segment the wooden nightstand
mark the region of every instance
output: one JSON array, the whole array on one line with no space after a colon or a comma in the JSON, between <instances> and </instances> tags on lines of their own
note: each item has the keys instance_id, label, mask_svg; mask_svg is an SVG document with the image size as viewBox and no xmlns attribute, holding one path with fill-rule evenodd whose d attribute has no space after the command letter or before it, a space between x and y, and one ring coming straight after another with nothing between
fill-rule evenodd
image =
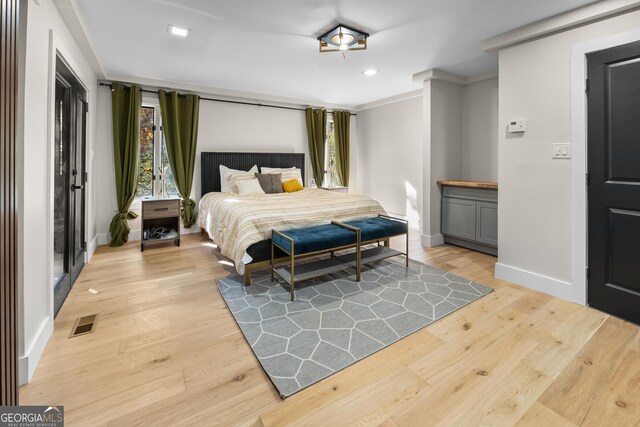
<instances>
[{"instance_id":1,"label":"wooden nightstand","mask_svg":"<svg viewBox=\"0 0 640 427\"><path fill-rule=\"evenodd\" d=\"M141 230L141 251L144 251L145 245L172 241L178 246L180 246L180 218L181 202L179 198L174 198L168 199L144 199L141 201L142 207Z\"/></svg>"},{"instance_id":2,"label":"wooden nightstand","mask_svg":"<svg viewBox=\"0 0 640 427\"><path fill-rule=\"evenodd\" d=\"M322 187L318 187L318 188L329 191L334 191L344 193L348 193L348 187L344 186L328 187L320 186Z\"/></svg>"}]
</instances>

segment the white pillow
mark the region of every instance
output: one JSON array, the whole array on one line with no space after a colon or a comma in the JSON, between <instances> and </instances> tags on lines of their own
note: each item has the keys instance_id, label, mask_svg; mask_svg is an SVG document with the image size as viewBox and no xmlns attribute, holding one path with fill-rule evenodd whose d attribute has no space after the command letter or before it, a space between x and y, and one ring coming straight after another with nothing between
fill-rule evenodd
<instances>
[{"instance_id":1,"label":"white pillow","mask_svg":"<svg viewBox=\"0 0 640 427\"><path fill-rule=\"evenodd\" d=\"M240 171L234 172L229 174L226 179L230 189L230 192L234 193L238 193L237 182L247 180L257 179L254 172L249 172Z\"/></svg>"},{"instance_id":2,"label":"white pillow","mask_svg":"<svg viewBox=\"0 0 640 427\"><path fill-rule=\"evenodd\" d=\"M264 174L282 173L281 179L282 183L289 181L293 179L297 179L303 187L304 185L303 179L301 173L301 169L295 167L287 168L279 168L261 167L261 172Z\"/></svg>"},{"instance_id":3,"label":"white pillow","mask_svg":"<svg viewBox=\"0 0 640 427\"><path fill-rule=\"evenodd\" d=\"M232 173L237 172L246 172L243 171L231 169L221 164L219 168L220 172L221 192L229 193L233 191L229 184L227 180L227 176ZM258 168L255 164L249 171L249 172L253 173L258 172Z\"/></svg>"},{"instance_id":4,"label":"white pillow","mask_svg":"<svg viewBox=\"0 0 640 427\"><path fill-rule=\"evenodd\" d=\"M257 178L252 178L254 179L237 181L235 184L238 190L238 195L266 194L262 188Z\"/></svg>"}]
</instances>

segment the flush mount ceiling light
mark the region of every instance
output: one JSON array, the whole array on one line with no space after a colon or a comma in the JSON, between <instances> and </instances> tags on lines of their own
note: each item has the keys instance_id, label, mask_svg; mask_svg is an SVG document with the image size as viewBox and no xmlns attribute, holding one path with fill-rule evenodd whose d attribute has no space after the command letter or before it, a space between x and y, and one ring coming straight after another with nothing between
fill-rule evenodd
<instances>
[{"instance_id":1,"label":"flush mount ceiling light","mask_svg":"<svg viewBox=\"0 0 640 427\"><path fill-rule=\"evenodd\" d=\"M374 69L370 69L363 71L363 74L367 76L375 76L378 72L378 70Z\"/></svg>"},{"instance_id":2,"label":"flush mount ceiling light","mask_svg":"<svg viewBox=\"0 0 640 427\"><path fill-rule=\"evenodd\" d=\"M341 24L340 24L322 35L318 37L319 43L319 52L342 52L344 56L347 51L358 50L367 50L367 39L369 35L368 33L362 32Z\"/></svg>"},{"instance_id":3,"label":"flush mount ceiling light","mask_svg":"<svg viewBox=\"0 0 640 427\"><path fill-rule=\"evenodd\" d=\"M173 25L168 25L168 32L173 35L176 36L181 37L185 37L189 34L189 29L184 28L175 26Z\"/></svg>"}]
</instances>

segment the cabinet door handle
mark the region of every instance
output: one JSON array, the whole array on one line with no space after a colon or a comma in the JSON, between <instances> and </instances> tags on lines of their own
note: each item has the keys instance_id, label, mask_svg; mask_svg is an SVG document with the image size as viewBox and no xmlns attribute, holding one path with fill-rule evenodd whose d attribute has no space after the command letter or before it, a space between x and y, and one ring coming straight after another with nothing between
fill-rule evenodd
<instances>
[{"instance_id":1,"label":"cabinet door handle","mask_svg":"<svg viewBox=\"0 0 640 427\"><path fill-rule=\"evenodd\" d=\"M155 211L168 211L169 208L167 207L163 208L155 208Z\"/></svg>"}]
</instances>

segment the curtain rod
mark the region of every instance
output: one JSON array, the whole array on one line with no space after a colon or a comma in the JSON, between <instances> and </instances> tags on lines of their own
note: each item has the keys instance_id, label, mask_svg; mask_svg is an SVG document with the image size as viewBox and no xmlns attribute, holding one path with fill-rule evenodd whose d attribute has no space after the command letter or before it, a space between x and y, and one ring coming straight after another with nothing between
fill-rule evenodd
<instances>
[{"instance_id":1,"label":"curtain rod","mask_svg":"<svg viewBox=\"0 0 640 427\"><path fill-rule=\"evenodd\" d=\"M216 102L236 104L253 106L273 108L289 110L300 111L305 111L305 108L290 107L284 106L243 101L228 100L215 98L200 97L201 100ZM141 89L141 92L151 93L158 94L158 91L151 90L145 89ZM112 84L100 82L100 86L112 87ZM356 113L350 113L351 116L356 116ZM333 111L328 111L328 113L333 113Z\"/></svg>"}]
</instances>

